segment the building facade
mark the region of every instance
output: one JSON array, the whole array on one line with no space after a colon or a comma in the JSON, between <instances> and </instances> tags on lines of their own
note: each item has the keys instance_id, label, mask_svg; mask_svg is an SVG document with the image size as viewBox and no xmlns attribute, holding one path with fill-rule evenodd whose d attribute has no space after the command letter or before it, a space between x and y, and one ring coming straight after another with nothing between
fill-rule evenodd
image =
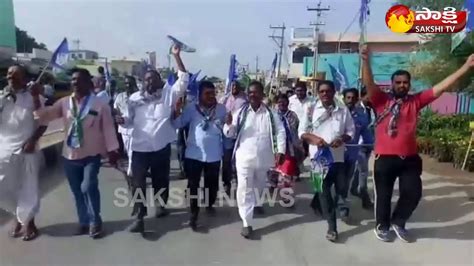
<instances>
[{"instance_id":1,"label":"building facade","mask_svg":"<svg viewBox=\"0 0 474 266\"><path fill-rule=\"evenodd\" d=\"M289 47L289 67L288 72L290 78L296 78L310 74L306 72L305 62L305 58L312 58L314 54L314 30L311 28L292 28ZM319 39L318 52L319 56L318 63L318 72L324 71L324 55L331 54L358 54L359 50L359 35L347 33L342 37L336 34L319 33ZM405 53L409 54L420 43L420 39L415 35L377 34L367 36L367 42L374 53Z\"/></svg>"},{"instance_id":2,"label":"building facade","mask_svg":"<svg viewBox=\"0 0 474 266\"><path fill-rule=\"evenodd\" d=\"M13 0L2 0L0 3L0 60L6 60L11 59L11 57L15 55L16 49L16 32L14 16Z\"/></svg>"},{"instance_id":3,"label":"building facade","mask_svg":"<svg viewBox=\"0 0 474 266\"><path fill-rule=\"evenodd\" d=\"M69 56L70 60L97 60L99 57L98 53L94 51L88 50L72 50L69 52Z\"/></svg>"}]
</instances>

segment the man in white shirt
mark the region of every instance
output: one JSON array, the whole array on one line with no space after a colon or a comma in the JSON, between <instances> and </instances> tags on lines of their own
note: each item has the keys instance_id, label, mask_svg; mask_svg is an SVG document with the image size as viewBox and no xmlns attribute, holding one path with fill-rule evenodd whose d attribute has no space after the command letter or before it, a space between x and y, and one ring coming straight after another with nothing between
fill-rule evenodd
<instances>
[{"instance_id":1,"label":"man in white shirt","mask_svg":"<svg viewBox=\"0 0 474 266\"><path fill-rule=\"evenodd\" d=\"M125 76L125 84L126 90L118 94L114 102L114 111L117 115L128 117L128 102L130 97L134 92L138 91L135 78L132 76ZM127 170L127 174L129 177L127 181L130 188L131 172L131 146L132 134L133 128L126 128L120 124L118 127L118 133L120 134L121 142L121 152L126 155L129 161Z\"/></svg>"},{"instance_id":2,"label":"man in white shirt","mask_svg":"<svg viewBox=\"0 0 474 266\"><path fill-rule=\"evenodd\" d=\"M153 192L159 200L156 217L163 217L169 214L165 207L168 198L171 148L171 143L177 140L176 130L171 121L172 112L178 99L184 96L189 80L189 76L180 57L180 50L179 46L173 46L172 51L178 67L178 79L173 86L166 85L156 70L148 70L145 75L144 86L143 90L136 92L130 96L127 116L117 117L117 123L133 129L131 150L132 148L132 196L140 195L134 205L132 215L137 217L129 228L130 232L144 232L144 218L147 214L147 209L140 196L146 195L146 178L149 168L151 173Z\"/></svg>"},{"instance_id":3,"label":"man in white shirt","mask_svg":"<svg viewBox=\"0 0 474 266\"><path fill-rule=\"evenodd\" d=\"M307 88L306 83L302 82L298 82L295 86L295 94L289 97L289 104L288 108L297 114L299 121L302 121L307 118L310 112L313 108L315 103L315 99L311 96L307 96ZM308 156L308 152L309 147L307 142L303 141L303 146L305 153L304 159ZM304 160L299 162L299 167L301 171L303 168L303 164ZM299 175L296 180L299 181Z\"/></svg>"},{"instance_id":4,"label":"man in white shirt","mask_svg":"<svg viewBox=\"0 0 474 266\"><path fill-rule=\"evenodd\" d=\"M101 76L97 77L96 76L93 80L94 86L94 91L98 100L108 105L109 105L111 101L111 97L109 95L106 90L106 82L105 77Z\"/></svg>"},{"instance_id":5,"label":"man in white shirt","mask_svg":"<svg viewBox=\"0 0 474 266\"><path fill-rule=\"evenodd\" d=\"M37 149L37 142L46 130L47 126L38 124L34 117L33 112L41 107L42 103L39 98L40 86L34 83L31 91L27 89L26 69L20 65L14 65L9 68L7 73L8 87L0 92L0 206L15 214L15 223L9 234L12 238L23 237L23 241L30 241L38 236L38 230L35 224L34 219L40 207L39 180L40 153Z\"/></svg>"},{"instance_id":6,"label":"man in white shirt","mask_svg":"<svg viewBox=\"0 0 474 266\"><path fill-rule=\"evenodd\" d=\"M253 212L255 208L258 213L263 213L262 206L254 207L262 204L256 197L261 195L266 185L267 173L270 168L282 163L286 149L286 136L285 129L280 120L278 114L262 103L264 95L263 86L260 82L255 81L249 84L248 92L249 104L246 104L232 115L229 113L224 126L224 134L230 138L236 138L234 153L236 165L238 183L237 190L237 202L240 216L243 221L243 228L241 234L244 238L251 238L253 231Z\"/></svg>"},{"instance_id":7,"label":"man in white shirt","mask_svg":"<svg viewBox=\"0 0 474 266\"><path fill-rule=\"evenodd\" d=\"M355 129L352 117L348 109L344 106L337 104L334 98L335 92L334 82L325 80L318 83L317 91L319 98L315 105L312 115L306 117L302 122L300 128L299 136L309 144L309 149L310 159L314 158L319 149L329 146L334 162L323 180L322 193L314 195L313 204L319 199L322 209L323 215L327 220L329 226L326 237L329 241L336 242L338 235L336 221L336 212L339 195L344 195L345 182L344 175L340 174L343 169L345 147L344 144L350 141L354 134ZM333 196L331 191L334 184L337 195Z\"/></svg>"}]
</instances>

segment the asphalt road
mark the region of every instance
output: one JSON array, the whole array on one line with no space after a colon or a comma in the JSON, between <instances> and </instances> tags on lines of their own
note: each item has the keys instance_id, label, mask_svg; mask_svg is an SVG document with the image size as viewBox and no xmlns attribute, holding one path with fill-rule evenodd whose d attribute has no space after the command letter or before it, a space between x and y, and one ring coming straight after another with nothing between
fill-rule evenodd
<instances>
[{"instance_id":1,"label":"asphalt road","mask_svg":"<svg viewBox=\"0 0 474 266\"><path fill-rule=\"evenodd\" d=\"M474 265L474 180L461 180L424 173L424 197L408 226L418 238L416 243L406 244L396 240L392 243L383 243L377 240L373 233L374 222L372 213L361 209L359 200L352 199L352 225L346 225L339 221L340 243L334 244L325 240L326 222L312 212L308 205L312 195L306 179L297 184L297 203L293 209L278 207L267 207L265 215L257 217L255 225L257 240L247 240L240 237L241 222L235 207L219 207L215 217L208 216L205 211L201 212L202 231L193 233L185 224L189 216L186 206L173 208L170 216L159 219L150 216L146 221L147 232L142 235L129 233L124 231L130 222L131 207L114 207L114 189L127 187L122 175L114 169L102 168L100 175L100 185L102 196L102 212L106 236L95 241L86 236L71 236L76 220L76 214L72 196L60 166L44 171L41 183L43 195L41 210L36 220L42 234L35 241L26 243L18 239L10 239L7 234L11 217L4 213L0 213L0 265L214 265ZM171 186L177 188L185 188L185 181L174 179ZM177 162L173 161L173 175L177 175Z\"/></svg>"}]
</instances>

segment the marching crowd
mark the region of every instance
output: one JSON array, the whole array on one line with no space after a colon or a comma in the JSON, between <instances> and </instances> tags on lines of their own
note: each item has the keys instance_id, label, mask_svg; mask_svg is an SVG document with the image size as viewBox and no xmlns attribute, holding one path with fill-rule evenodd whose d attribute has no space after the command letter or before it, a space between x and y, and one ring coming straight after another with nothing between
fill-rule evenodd
<instances>
[{"instance_id":1,"label":"marching crowd","mask_svg":"<svg viewBox=\"0 0 474 266\"><path fill-rule=\"evenodd\" d=\"M178 68L178 79L173 85L167 84L156 70L147 70L140 90L133 76L125 79L126 90L115 97L114 104L103 89L104 77L92 77L86 69L73 69L71 83L72 95L60 99L51 106L45 106L36 84L27 86L26 69L20 65L10 66L7 75L8 85L0 96L0 202L15 213L15 223L9 233L11 237L21 237L26 241L35 239L40 232L33 221L39 210L40 200L38 182L39 164L37 144L51 120L63 119L66 131L62 154L64 170L74 198L78 217L77 234L88 234L95 239L103 233L98 176L103 156L114 166L121 156L119 151L122 146L129 161L127 172L127 183L132 194L145 191L148 177L155 192L162 190L155 217L163 217L169 214L167 203L169 197L171 144L177 140L177 130L185 133L184 172L188 182L190 205L190 227L195 231L198 227L199 206L198 193L202 174L205 188L209 191L209 200L205 210L213 214L219 188L219 177L222 171L222 181L227 194L231 193L232 181L236 178L238 211L243 224L241 235L246 238L253 237L253 213L263 213L264 209L255 192L266 189L269 178L272 189L288 189L293 196L292 188L304 170L303 161L308 157L313 161L324 150L330 151L332 161L322 180L322 190L315 193L311 206L322 214L328 222L327 239L333 242L338 238L336 217L346 220L349 216L348 192L361 198L363 209L374 209L376 222L375 236L382 241L392 241L391 228L402 241L409 242L414 239L406 229L406 223L420 201L422 189L421 176L423 163L417 153L416 136L417 119L419 111L454 86L457 80L471 71L474 66L474 55L470 56L464 65L433 88L417 93L411 93L411 75L403 69L392 74L392 92L385 93L375 84L370 65L370 54L366 46L361 47L362 75L363 90L344 89L342 102L337 98L334 83L328 80L318 82L316 96L309 96L305 83L296 83L292 97L282 93L276 97L274 103L266 104L263 84L253 80L245 91L238 82L233 82L231 93L220 99L216 99L216 89L213 83L202 80L199 85L199 95L195 101L186 101L186 91L190 77L180 57L180 48L176 45L171 49ZM144 201L135 201L132 212L133 221L127 230L142 233L145 229L144 219L149 213ZM373 151L375 156L374 177L374 207L367 185L369 170L368 161ZM394 211L390 211L394 182L398 177L400 196Z\"/></svg>"}]
</instances>

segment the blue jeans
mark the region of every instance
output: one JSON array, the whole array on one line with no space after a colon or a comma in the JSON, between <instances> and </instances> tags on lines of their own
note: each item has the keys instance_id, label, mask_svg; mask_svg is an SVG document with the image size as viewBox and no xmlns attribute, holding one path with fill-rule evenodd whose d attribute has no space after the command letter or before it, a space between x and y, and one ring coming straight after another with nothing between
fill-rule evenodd
<instances>
[{"instance_id":1,"label":"blue jeans","mask_svg":"<svg viewBox=\"0 0 474 266\"><path fill-rule=\"evenodd\" d=\"M100 155L96 155L77 160L70 160L63 158L65 172L72 192L74 196L79 222L81 226L98 225L102 223L100 212L100 193L98 187L98 175L101 164L101 159Z\"/></svg>"}]
</instances>

